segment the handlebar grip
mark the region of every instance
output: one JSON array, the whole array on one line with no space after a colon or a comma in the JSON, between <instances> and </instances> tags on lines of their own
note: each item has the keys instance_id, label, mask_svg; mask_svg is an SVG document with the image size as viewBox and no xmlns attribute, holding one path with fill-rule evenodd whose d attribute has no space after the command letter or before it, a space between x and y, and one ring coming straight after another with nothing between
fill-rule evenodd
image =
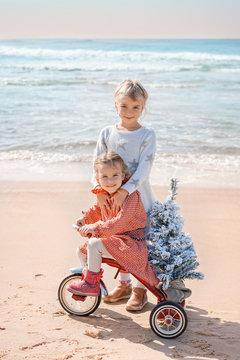
<instances>
[{"instance_id":1,"label":"handlebar grip","mask_svg":"<svg viewBox=\"0 0 240 360\"><path fill-rule=\"evenodd\" d=\"M81 227L75 224L72 224L72 225L79 233L80 228ZM92 236L91 232L90 234L89 232L87 235L88 238L91 238Z\"/></svg>"}]
</instances>

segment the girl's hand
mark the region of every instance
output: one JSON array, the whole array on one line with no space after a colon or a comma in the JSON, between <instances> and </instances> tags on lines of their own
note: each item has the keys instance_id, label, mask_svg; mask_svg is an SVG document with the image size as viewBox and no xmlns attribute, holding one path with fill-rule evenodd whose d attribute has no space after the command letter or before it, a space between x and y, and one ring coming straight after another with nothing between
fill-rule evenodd
<instances>
[{"instance_id":1,"label":"girl's hand","mask_svg":"<svg viewBox=\"0 0 240 360\"><path fill-rule=\"evenodd\" d=\"M100 193L98 194L97 195L97 200L98 204L103 211L110 210L110 198L108 194Z\"/></svg>"},{"instance_id":2,"label":"girl's hand","mask_svg":"<svg viewBox=\"0 0 240 360\"><path fill-rule=\"evenodd\" d=\"M93 237L94 235L94 231L91 225L85 225L83 226L79 229L79 231L80 235L84 237L87 237L90 233Z\"/></svg>"},{"instance_id":3,"label":"girl's hand","mask_svg":"<svg viewBox=\"0 0 240 360\"><path fill-rule=\"evenodd\" d=\"M82 218L78 218L75 222L77 226L83 226L85 223L84 219Z\"/></svg>"},{"instance_id":4,"label":"girl's hand","mask_svg":"<svg viewBox=\"0 0 240 360\"><path fill-rule=\"evenodd\" d=\"M122 205L126 198L128 194L128 191L122 188L121 188L116 191L116 193L112 196L113 202L113 210L115 214L119 212L121 209Z\"/></svg>"}]
</instances>

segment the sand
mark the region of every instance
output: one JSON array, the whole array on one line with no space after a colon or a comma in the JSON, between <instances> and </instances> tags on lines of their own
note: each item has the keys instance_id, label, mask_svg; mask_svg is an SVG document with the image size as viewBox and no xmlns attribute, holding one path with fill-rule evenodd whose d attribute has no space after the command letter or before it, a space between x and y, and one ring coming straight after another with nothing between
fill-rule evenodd
<instances>
[{"instance_id":1,"label":"sand","mask_svg":"<svg viewBox=\"0 0 240 360\"><path fill-rule=\"evenodd\" d=\"M239 240L240 226L240 189L180 188L177 202L181 207L181 213L185 219L184 230L192 235L200 264L199 270L205 274L205 280L192 280L185 282L194 292L185 305L189 322L186 332L176 339L166 340L154 334L149 325L149 315L157 300L150 294L148 304L141 312L131 313L126 311L123 302L112 305L101 303L99 309L89 317L79 318L67 314L61 307L57 299L57 289L62 279L69 274L69 267L78 265L75 255L75 249L78 243L83 240L71 226L75 218L80 215L81 210L88 208L94 202L94 195L90 195L90 183L36 182L0 182L0 193L1 224L0 231L1 316L0 329L0 359L8 360L37 359L41 360L114 359L137 359L141 360L162 359L201 359L236 360L240 358L240 315L239 264L240 244ZM104 278L109 290L115 285L114 270L105 266ZM154 193L159 200L164 201L167 194L167 188L155 188Z\"/></svg>"}]
</instances>

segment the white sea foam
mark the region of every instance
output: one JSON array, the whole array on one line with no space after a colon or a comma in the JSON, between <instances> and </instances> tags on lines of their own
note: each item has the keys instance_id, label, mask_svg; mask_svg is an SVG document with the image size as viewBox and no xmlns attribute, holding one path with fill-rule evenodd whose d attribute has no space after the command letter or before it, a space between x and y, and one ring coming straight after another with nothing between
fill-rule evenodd
<instances>
[{"instance_id":1,"label":"white sea foam","mask_svg":"<svg viewBox=\"0 0 240 360\"><path fill-rule=\"evenodd\" d=\"M227 67L219 67L197 64L198 65L184 64L177 64L173 65L169 64L164 65L160 62L151 63L147 61L138 63L128 62L124 63L118 60L116 62L96 61L87 61L83 60L78 62L77 64L70 61L68 62L48 63L47 65L43 63L19 64L13 64L15 65L8 64L3 67L7 72L15 71L19 73L25 74L37 71L42 72L50 73L55 71L60 72L81 73L89 76L93 72L111 72L113 71L118 73L125 72L141 72L142 75L158 73L194 72L210 72L239 73L240 67L231 67L230 63ZM11 77L4 80L1 78L1 83L6 85L11 84ZM155 85L151 84L148 86L152 87ZM102 84L108 83L103 81ZM89 71L89 75L85 73ZM23 80L19 79L19 83ZM73 84L77 82L74 80Z\"/></svg>"},{"instance_id":2,"label":"white sea foam","mask_svg":"<svg viewBox=\"0 0 240 360\"><path fill-rule=\"evenodd\" d=\"M76 47L82 45L75 44L76 49L65 49L62 45L62 49L52 48L42 48L10 46L0 45L0 55L3 59L7 57L1 66L8 71L14 70L25 73L33 71L41 71L45 72L60 71L66 72L103 71L115 71L119 72L124 71L136 71L145 73L158 72L183 72L187 71L200 72L208 72L212 71L219 72L239 72L239 67L240 55L211 53L204 52L182 51L164 51L157 49L155 51L147 50L133 50L129 51L116 49L116 50L83 49Z\"/></svg>"},{"instance_id":3,"label":"white sea foam","mask_svg":"<svg viewBox=\"0 0 240 360\"><path fill-rule=\"evenodd\" d=\"M53 152L41 151L19 150L14 150L12 151L4 151L0 152L0 161L18 161L16 160L25 161L29 161L29 165L31 163L48 164L64 162L92 162L92 155L90 154L81 152L81 155L75 154L70 154L66 152Z\"/></svg>"},{"instance_id":4,"label":"white sea foam","mask_svg":"<svg viewBox=\"0 0 240 360\"><path fill-rule=\"evenodd\" d=\"M221 171L240 172L240 155L206 154L197 154L191 153L181 154L157 153L156 158L154 162L154 166L161 167L169 166L174 167L180 166L185 167L191 166L213 171ZM18 149L20 150L6 151L0 151L0 161L22 160L39 161L43 163L47 163L64 162L68 161L73 162L92 162L92 153L82 151L77 154L73 153L46 151L38 151L24 150Z\"/></svg>"},{"instance_id":5,"label":"white sea foam","mask_svg":"<svg viewBox=\"0 0 240 360\"><path fill-rule=\"evenodd\" d=\"M72 50L63 50L40 48L35 48L37 49L22 47L5 46L1 45L0 48L0 55L14 56L33 57L40 57L68 59L85 57L86 58L110 59L128 59L132 61L139 61L152 59L157 60L165 60L174 59L179 60L200 61L198 60L205 61L205 60L212 61L240 61L240 55L214 54L207 53L201 52L172 52L136 51L121 51L117 50L113 51L76 49Z\"/></svg>"},{"instance_id":6,"label":"white sea foam","mask_svg":"<svg viewBox=\"0 0 240 360\"><path fill-rule=\"evenodd\" d=\"M160 185L168 186L172 177L178 178L182 186L183 185L189 186L220 187L225 187L240 188L240 156L236 156L212 154L207 155L205 154L176 154L172 155L168 154L157 154L153 167L151 175L151 183L156 186Z\"/></svg>"},{"instance_id":7,"label":"white sea foam","mask_svg":"<svg viewBox=\"0 0 240 360\"><path fill-rule=\"evenodd\" d=\"M151 174L151 181L152 185L168 185L171 177L177 177L183 185L200 186L215 186L236 187L240 187L240 156L221 155L177 154L168 154L158 153L154 162ZM0 152L0 162L2 171L0 176L0 180L13 180L16 175L18 179L25 180L30 179L41 180L43 179L58 180L60 175L62 180L90 181L92 174L92 154L85 153L80 155L73 154L46 152L33 152L25 150L21 151Z\"/></svg>"},{"instance_id":8,"label":"white sea foam","mask_svg":"<svg viewBox=\"0 0 240 360\"><path fill-rule=\"evenodd\" d=\"M204 154L195 154L191 153L183 154L176 154L158 153L155 160L154 165L155 167L160 168L170 167L174 169L183 168L195 168L200 171L215 172L219 173L226 172L234 174L236 173L240 173L240 155Z\"/></svg>"},{"instance_id":9,"label":"white sea foam","mask_svg":"<svg viewBox=\"0 0 240 360\"><path fill-rule=\"evenodd\" d=\"M52 86L76 86L84 84L108 86L115 88L118 84L117 82L103 81L99 80L85 79L87 78L81 79L81 78L61 80L62 79L45 79L27 78L29 79L18 77L13 77L9 78L5 77L0 77L0 85L19 86L47 86L45 87ZM148 88L153 88L172 89L182 89L195 88L199 85L192 83L188 84L180 83L166 83L147 83L144 85Z\"/></svg>"}]
</instances>

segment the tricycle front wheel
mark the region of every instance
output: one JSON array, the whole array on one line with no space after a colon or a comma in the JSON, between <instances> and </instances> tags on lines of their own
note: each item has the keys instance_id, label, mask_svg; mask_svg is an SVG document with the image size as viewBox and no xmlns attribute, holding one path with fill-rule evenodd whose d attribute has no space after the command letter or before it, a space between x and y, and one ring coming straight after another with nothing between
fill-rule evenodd
<instances>
[{"instance_id":1,"label":"tricycle front wheel","mask_svg":"<svg viewBox=\"0 0 240 360\"><path fill-rule=\"evenodd\" d=\"M67 290L66 286L78 281L80 281L82 277L81 273L77 274L73 274L63 279L63 280L59 286L58 293L58 298L60 303L64 310L71 314L79 316L87 316L94 312L99 306L101 301L101 289L98 296L91 296L81 297L75 296Z\"/></svg>"}]
</instances>

